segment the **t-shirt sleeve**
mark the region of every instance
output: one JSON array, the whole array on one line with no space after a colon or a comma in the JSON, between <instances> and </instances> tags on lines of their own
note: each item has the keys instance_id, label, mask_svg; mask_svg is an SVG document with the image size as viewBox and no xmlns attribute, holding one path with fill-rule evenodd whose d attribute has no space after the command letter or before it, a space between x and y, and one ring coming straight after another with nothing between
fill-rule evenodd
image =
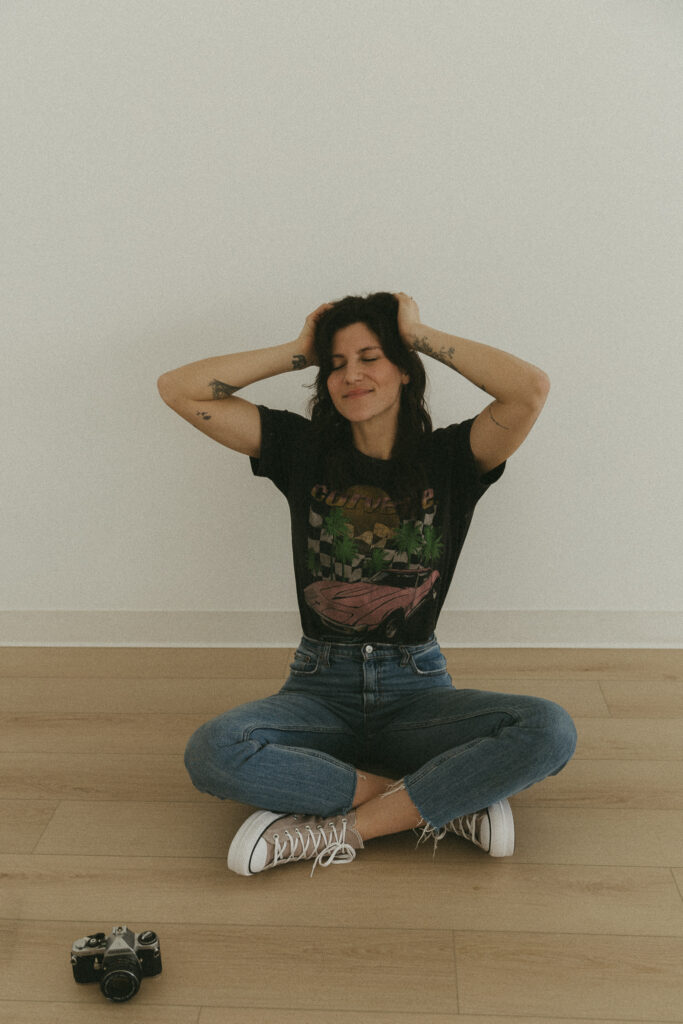
<instances>
[{"instance_id":1,"label":"t-shirt sleeve","mask_svg":"<svg viewBox=\"0 0 683 1024\"><path fill-rule=\"evenodd\" d=\"M300 415L284 410L275 410L259 404L258 408L261 420L261 448L259 457L250 457L251 468L254 475L269 478L285 496L289 495L293 466L309 442L308 433L310 426L310 421Z\"/></svg>"},{"instance_id":2,"label":"t-shirt sleeve","mask_svg":"<svg viewBox=\"0 0 683 1024\"><path fill-rule=\"evenodd\" d=\"M452 425L440 431L443 454L446 459L446 464L450 463L454 483L467 492L472 506L477 503L491 485L499 480L505 471L506 461L482 475L479 470L471 446L470 433L474 417L460 423Z\"/></svg>"}]
</instances>

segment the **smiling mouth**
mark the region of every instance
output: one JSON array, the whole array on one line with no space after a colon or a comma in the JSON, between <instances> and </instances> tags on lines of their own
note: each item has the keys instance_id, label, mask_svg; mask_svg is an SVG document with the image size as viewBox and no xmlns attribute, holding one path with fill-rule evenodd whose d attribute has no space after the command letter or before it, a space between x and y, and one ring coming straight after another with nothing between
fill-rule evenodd
<instances>
[{"instance_id":1,"label":"smiling mouth","mask_svg":"<svg viewBox=\"0 0 683 1024\"><path fill-rule=\"evenodd\" d=\"M347 393L342 397L346 398L357 398L371 393L372 389L356 389Z\"/></svg>"}]
</instances>

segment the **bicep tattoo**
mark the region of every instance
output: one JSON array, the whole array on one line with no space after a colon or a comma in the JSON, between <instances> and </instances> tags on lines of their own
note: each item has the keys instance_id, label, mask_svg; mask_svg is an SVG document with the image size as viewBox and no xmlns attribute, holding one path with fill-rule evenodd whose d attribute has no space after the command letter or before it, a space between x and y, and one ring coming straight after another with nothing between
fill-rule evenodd
<instances>
[{"instance_id":1,"label":"bicep tattoo","mask_svg":"<svg viewBox=\"0 0 683 1024\"><path fill-rule=\"evenodd\" d=\"M494 423L499 427L506 430L510 429L510 428L497 421L493 415L491 406L489 406L488 409L490 417Z\"/></svg>"}]
</instances>

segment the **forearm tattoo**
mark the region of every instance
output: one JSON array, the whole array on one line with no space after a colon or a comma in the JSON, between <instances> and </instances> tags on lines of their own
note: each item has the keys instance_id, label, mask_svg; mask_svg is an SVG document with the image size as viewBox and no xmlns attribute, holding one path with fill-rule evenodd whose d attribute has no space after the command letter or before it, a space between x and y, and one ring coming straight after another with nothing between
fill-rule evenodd
<instances>
[{"instance_id":1,"label":"forearm tattoo","mask_svg":"<svg viewBox=\"0 0 683 1024\"><path fill-rule=\"evenodd\" d=\"M303 354L299 354L292 357L292 370L300 370L306 368L307 364L306 358Z\"/></svg>"},{"instance_id":2,"label":"forearm tattoo","mask_svg":"<svg viewBox=\"0 0 683 1024\"><path fill-rule=\"evenodd\" d=\"M434 348L426 337L415 337L413 344L413 348L448 365L454 369L456 369L453 362L453 358L455 350L453 347L447 348L443 347L438 351Z\"/></svg>"},{"instance_id":3,"label":"forearm tattoo","mask_svg":"<svg viewBox=\"0 0 683 1024\"><path fill-rule=\"evenodd\" d=\"M453 360L455 352L454 347L443 347L437 351L431 344L426 337L418 338L416 337L412 344L413 348L439 361L460 373ZM482 385L472 381L481 390L488 393L486 388Z\"/></svg>"}]
</instances>

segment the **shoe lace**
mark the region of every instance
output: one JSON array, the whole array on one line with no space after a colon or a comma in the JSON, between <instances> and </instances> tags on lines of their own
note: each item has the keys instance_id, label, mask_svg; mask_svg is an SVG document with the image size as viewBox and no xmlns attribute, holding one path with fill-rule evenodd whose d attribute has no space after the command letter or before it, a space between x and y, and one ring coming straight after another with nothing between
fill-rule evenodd
<instances>
[{"instance_id":1,"label":"shoe lace","mask_svg":"<svg viewBox=\"0 0 683 1024\"><path fill-rule=\"evenodd\" d=\"M477 831L477 827L481 812L476 812L450 821L444 828L469 841L480 848L484 850L484 845L478 837Z\"/></svg>"},{"instance_id":2,"label":"shoe lace","mask_svg":"<svg viewBox=\"0 0 683 1024\"><path fill-rule=\"evenodd\" d=\"M433 857L436 853L437 845L448 832L452 832L476 845L482 849L486 849L477 836L477 826L481 812L476 812L472 814L462 816L449 822L440 828L435 827L425 824L419 832L417 847L431 837L434 842ZM413 830L417 835L419 827Z\"/></svg>"},{"instance_id":3,"label":"shoe lace","mask_svg":"<svg viewBox=\"0 0 683 1024\"><path fill-rule=\"evenodd\" d=\"M418 836L416 848L429 839L433 839L433 859L435 859L438 844L443 838L447 831L445 827L439 829L424 822L411 830Z\"/></svg>"},{"instance_id":4,"label":"shoe lace","mask_svg":"<svg viewBox=\"0 0 683 1024\"><path fill-rule=\"evenodd\" d=\"M335 821L328 822L326 826L320 824L313 828L309 825L303 826L303 830L296 826L292 831L285 829L283 841L277 832L273 837L274 847L272 866L307 859L314 858L311 877L319 863L325 867L333 863L348 863L356 858L356 850L346 839L347 818L342 818L340 832Z\"/></svg>"}]
</instances>

